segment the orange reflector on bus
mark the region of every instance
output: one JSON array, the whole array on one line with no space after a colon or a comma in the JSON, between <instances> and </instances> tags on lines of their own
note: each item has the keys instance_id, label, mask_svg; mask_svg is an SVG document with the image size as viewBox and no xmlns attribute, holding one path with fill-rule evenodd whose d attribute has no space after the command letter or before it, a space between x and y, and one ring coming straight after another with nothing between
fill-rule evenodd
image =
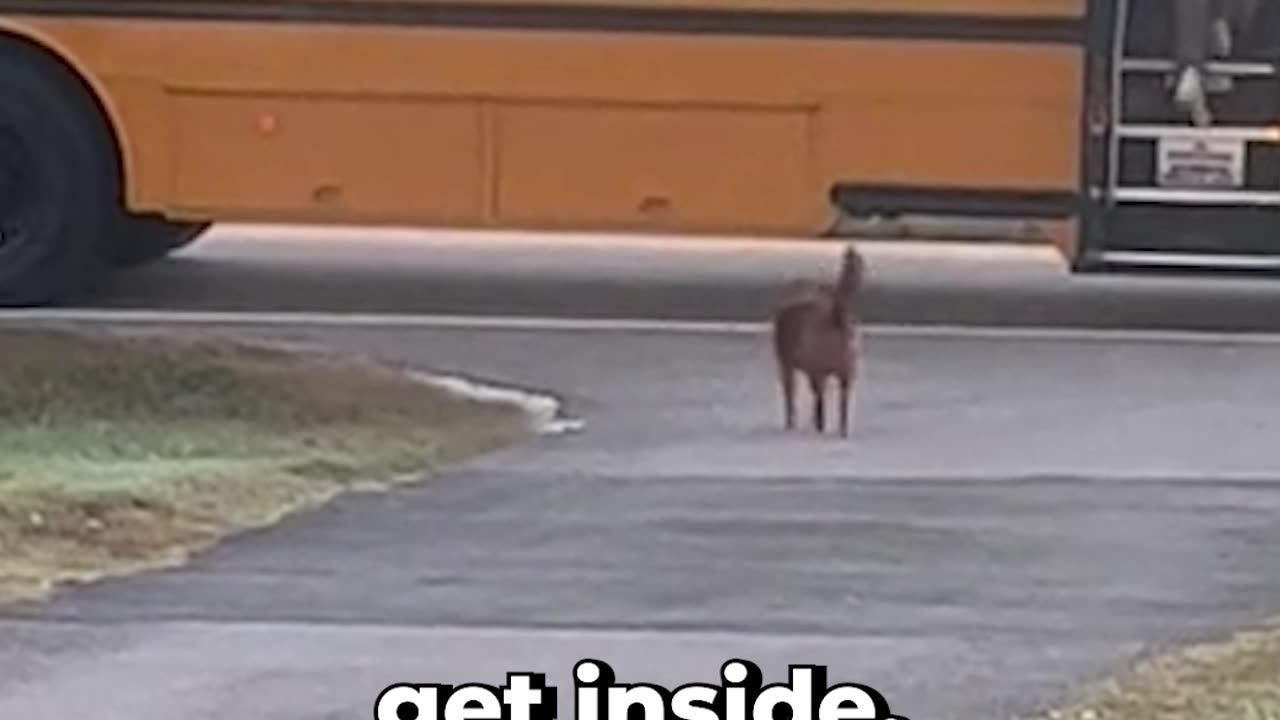
<instances>
[{"instance_id":1,"label":"orange reflector on bus","mask_svg":"<svg viewBox=\"0 0 1280 720\"><path fill-rule=\"evenodd\" d=\"M263 113L258 116L257 125L260 132L265 135L273 134L276 131L278 123L275 115L271 113Z\"/></svg>"}]
</instances>

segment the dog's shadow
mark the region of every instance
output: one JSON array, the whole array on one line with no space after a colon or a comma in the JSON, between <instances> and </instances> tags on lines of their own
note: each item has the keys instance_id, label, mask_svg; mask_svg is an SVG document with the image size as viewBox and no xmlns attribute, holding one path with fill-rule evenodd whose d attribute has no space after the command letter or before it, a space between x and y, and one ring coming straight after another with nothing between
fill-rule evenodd
<instances>
[{"instance_id":1,"label":"dog's shadow","mask_svg":"<svg viewBox=\"0 0 1280 720\"><path fill-rule=\"evenodd\" d=\"M780 422L756 421L732 435L740 439L773 444L782 443L788 445L804 444L809 445L817 443L824 445L833 444L845 444L851 448L856 448L883 436L889 428L878 423L866 422L856 422L848 436L842 436L838 430L829 426L825 432L820 433L807 424L798 424L795 428L788 430Z\"/></svg>"}]
</instances>

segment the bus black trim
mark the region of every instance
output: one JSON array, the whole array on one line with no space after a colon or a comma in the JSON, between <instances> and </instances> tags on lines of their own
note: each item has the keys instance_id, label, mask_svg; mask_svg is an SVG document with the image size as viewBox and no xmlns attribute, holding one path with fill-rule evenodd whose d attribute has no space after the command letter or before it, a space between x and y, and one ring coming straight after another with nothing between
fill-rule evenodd
<instances>
[{"instance_id":1,"label":"bus black trim","mask_svg":"<svg viewBox=\"0 0 1280 720\"><path fill-rule=\"evenodd\" d=\"M836 185L832 192L832 201L837 207L854 216L867 217L878 215L890 216L907 214L969 216L988 218L1018 218L1061 219L1075 216L1079 211L1079 195L1073 192L998 190L940 187L859 185L844 183Z\"/></svg>"},{"instance_id":2,"label":"bus black trim","mask_svg":"<svg viewBox=\"0 0 1280 720\"><path fill-rule=\"evenodd\" d=\"M1105 196L1108 176L1111 171L1110 146L1117 118L1112 116L1111 97L1115 67L1113 61L1116 12L1116 0L1087 0L1084 46L1083 101L1079 118L1081 199L1071 255L1068 259L1074 272L1096 272L1105 264L1101 259L1106 245L1109 205ZM1093 116L1096 107L1101 116Z\"/></svg>"}]
</instances>

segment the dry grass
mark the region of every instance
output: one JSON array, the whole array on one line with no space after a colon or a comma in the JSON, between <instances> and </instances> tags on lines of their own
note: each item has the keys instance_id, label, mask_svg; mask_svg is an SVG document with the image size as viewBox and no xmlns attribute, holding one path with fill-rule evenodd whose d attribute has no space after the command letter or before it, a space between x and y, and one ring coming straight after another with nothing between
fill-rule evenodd
<instances>
[{"instance_id":1,"label":"dry grass","mask_svg":"<svg viewBox=\"0 0 1280 720\"><path fill-rule=\"evenodd\" d=\"M1280 622L1240 633L1225 641L1200 645L1145 662L1122 676L1088 691L1070 707L1050 712L1044 717L1056 720L1280 720Z\"/></svg>"},{"instance_id":2,"label":"dry grass","mask_svg":"<svg viewBox=\"0 0 1280 720\"><path fill-rule=\"evenodd\" d=\"M91 579L173 564L233 532L270 524L287 514L322 503L347 490L387 486L430 470L437 464L489 450L522 435L526 418L514 407L457 398L386 369L326 357L306 356L221 342L151 337L104 337L66 333L0 330L0 601L42 597L59 583Z\"/></svg>"}]
</instances>

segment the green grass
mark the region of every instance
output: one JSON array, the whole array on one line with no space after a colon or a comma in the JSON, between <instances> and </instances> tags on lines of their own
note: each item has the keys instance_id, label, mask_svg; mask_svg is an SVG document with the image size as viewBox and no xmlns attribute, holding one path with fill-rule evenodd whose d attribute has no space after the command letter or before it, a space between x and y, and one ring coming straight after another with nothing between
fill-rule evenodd
<instances>
[{"instance_id":1,"label":"green grass","mask_svg":"<svg viewBox=\"0 0 1280 720\"><path fill-rule=\"evenodd\" d=\"M307 356L216 341L155 337L111 337L41 331L0 331L0 601L44 596L60 582L82 581L175 563L231 533L265 525L353 489L383 487L429 472L438 464L492 449L523 435L526 418L514 407L453 397L384 368L332 357Z\"/></svg>"},{"instance_id":2,"label":"green grass","mask_svg":"<svg viewBox=\"0 0 1280 720\"><path fill-rule=\"evenodd\" d=\"M1056 720L1280 720L1280 622L1240 633L1223 641L1191 647L1144 662L1118 677L1080 694L1069 707L1048 712L1044 717Z\"/></svg>"}]
</instances>

